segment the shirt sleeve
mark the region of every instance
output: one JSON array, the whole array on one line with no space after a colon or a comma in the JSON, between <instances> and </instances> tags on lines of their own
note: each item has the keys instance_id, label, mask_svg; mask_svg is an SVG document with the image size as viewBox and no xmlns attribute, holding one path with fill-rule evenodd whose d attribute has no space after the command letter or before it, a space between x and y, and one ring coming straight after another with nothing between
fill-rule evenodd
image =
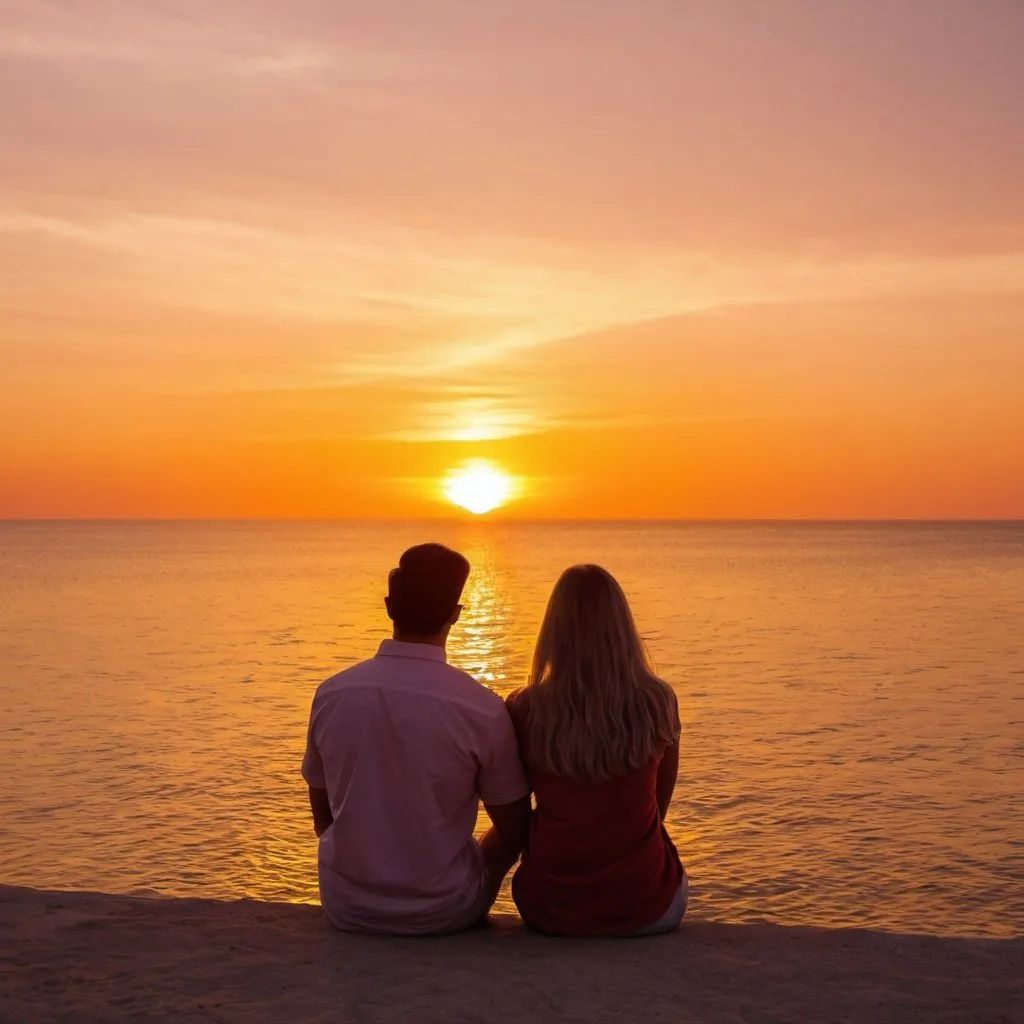
<instances>
[{"instance_id":1,"label":"shirt sleeve","mask_svg":"<svg viewBox=\"0 0 1024 1024\"><path fill-rule=\"evenodd\" d=\"M500 711L492 720L479 756L478 792L485 805L497 806L513 803L529 795L530 790L521 761L515 732L508 713L503 705Z\"/></svg>"},{"instance_id":2,"label":"shirt sleeve","mask_svg":"<svg viewBox=\"0 0 1024 1024\"><path fill-rule=\"evenodd\" d=\"M321 789L326 789L326 777L323 762L314 739L314 709L311 713L307 734L306 748L302 761L301 770L302 776L309 786Z\"/></svg>"}]
</instances>

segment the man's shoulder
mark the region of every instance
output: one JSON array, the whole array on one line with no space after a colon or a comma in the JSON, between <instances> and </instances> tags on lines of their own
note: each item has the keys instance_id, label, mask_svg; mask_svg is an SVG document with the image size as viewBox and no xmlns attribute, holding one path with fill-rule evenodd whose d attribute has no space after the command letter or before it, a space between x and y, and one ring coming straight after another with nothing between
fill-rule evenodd
<instances>
[{"instance_id":1,"label":"man's shoulder","mask_svg":"<svg viewBox=\"0 0 1024 1024\"><path fill-rule=\"evenodd\" d=\"M362 685L373 685L375 681L379 679L381 674L377 665L378 659L373 656L350 665L324 680L316 689L314 699L326 696L333 692L350 687Z\"/></svg>"},{"instance_id":2,"label":"man's shoulder","mask_svg":"<svg viewBox=\"0 0 1024 1024\"><path fill-rule=\"evenodd\" d=\"M430 674L430 684L421 691L425 696L429 696L471 713L491 718L504 711L505 706L501 697L463 669L448 662L438 662L435 667L437 671Z\"/></svg>"},{"instance_id":3,"label":"man's shoulder","mask_svg":"<svg viewBox=\"0 0 1024 1024\"><path fill-rule=\"evenodd\" d=\"M499 696L466 671L446 662L431 662L429 672L410 685L410 678L403 672L396 672L394 660L375 656L356 663L338 672L321 683L315 692L314 704L349 691L364 689L394 690L426 698L439 700L490 717L504 713L504 702Z\"/></svg>"},{"instance_id":4,"label":"man's shoulder","mask_svg":"<svg viewBox=\"0 0 1024 1024\"><path fill-rule=\"evenodd\" d=\"M443 681L443 687L438 688L437 695L443 699L447 699L489 716L504 713L504 702L499 696L466 671L450 664L445 664L443 673L440 677Z\"/></svg>"}]
</instances>

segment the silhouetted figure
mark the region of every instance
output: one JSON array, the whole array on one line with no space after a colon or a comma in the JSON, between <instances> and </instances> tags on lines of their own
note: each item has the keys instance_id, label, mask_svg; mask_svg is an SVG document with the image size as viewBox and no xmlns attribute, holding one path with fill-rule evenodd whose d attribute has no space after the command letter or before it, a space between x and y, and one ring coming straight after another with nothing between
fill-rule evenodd
<instances>
[{"instance_id":1,"label":"silhouetted figure","mask_svg":"<svg viewBox=\"0 0 1024 1024\"><path fill-rule=\"evenodd\" d=\"M343 930L399 934L444 934L472 927L485 919L503 880L524 846L530 818L530 800L512 726L502 700L465 673L446 664L446 638L461 612L460 598L471 567L464 557L440 545L426 544L407 550L390 575L386 609L394 625L393 639L383 641L376 656L323 682L314 696L303 767L319 845L320 899L331 922ZM494 826L478 845L472 835L481 799Z\"/></svg>"},{"instance_id":2,"label":"silhouetted figure","mask_svg":"<svg viewBox=\"0 0 1024 1024\"><path fill-rule=\"evenodd\" d=\"M677 701L672 689L654 674L625 596L615 579L599 566L585 565L568 569L556 583L540 630L528 685L508 698L508 705L537 804L523 861L513 877L513 895L523 919L537 930L556 935L649 935L675 930L686 911L687 879L676 850L663 825L677 778L680 730Z\"/></svg>"}]
</instances>

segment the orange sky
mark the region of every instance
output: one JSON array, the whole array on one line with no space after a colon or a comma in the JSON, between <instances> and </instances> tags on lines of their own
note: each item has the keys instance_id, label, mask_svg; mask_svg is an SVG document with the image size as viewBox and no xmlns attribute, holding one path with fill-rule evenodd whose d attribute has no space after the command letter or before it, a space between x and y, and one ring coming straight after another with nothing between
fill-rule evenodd
<instances>
[{"instance_id":1,"label":"orange sky","mask_svg":"<svg viewBox=\"0 0 1024 1024\"><path fill-rule=\"evenodd\" d=\"M444 516L436 482L452 464L485 455L526 479L526 491L503 515L530 517L1024 517L1024 6L1005 0L928 0L827 5L814 0L697 0L362 2L260 0L43 3L0 1L0 254L0 516Z\"/></svg>"}]
</instances>

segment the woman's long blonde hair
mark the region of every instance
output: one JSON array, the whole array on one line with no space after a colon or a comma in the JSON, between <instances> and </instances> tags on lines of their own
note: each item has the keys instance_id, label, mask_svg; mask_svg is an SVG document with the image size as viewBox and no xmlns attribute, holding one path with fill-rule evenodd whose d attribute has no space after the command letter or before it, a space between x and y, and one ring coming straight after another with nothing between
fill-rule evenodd
<instances>
[{"instance_id":1,"label":"woman's long blonde hair","mask_svg":"<svg viewBox=\"0 0 1024 1024\"><path fill-rule=\"evenodd\" d=\"M538 636L529 682L525 737L531 765L541 771L581 782L595 782L611 779L648 764L659 749L675 741L679 733L677 703L672 689L655 675L623 590L611 574L597 565L577 565L565 571L554 586Z\"/></svg>"}]
</instances>

